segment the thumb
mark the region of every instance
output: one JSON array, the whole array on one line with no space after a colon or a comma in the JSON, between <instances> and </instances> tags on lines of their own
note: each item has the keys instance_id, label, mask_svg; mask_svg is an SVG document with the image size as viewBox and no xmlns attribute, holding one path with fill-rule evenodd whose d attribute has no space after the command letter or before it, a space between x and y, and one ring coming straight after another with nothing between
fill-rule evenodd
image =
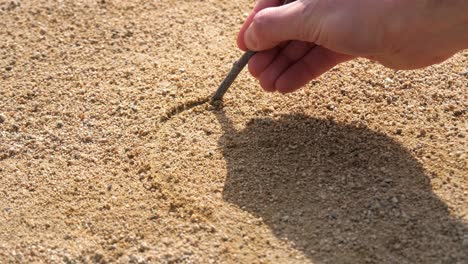
<instances>
[{"instance_id":1,"label":"thumb","mask_svg":"<svg viewBox=\"0 0 468 264\"><path fill-rule=\"evenodd\" d=\"M282 6L266 8L257 13L252 20L252 22L245 32L244 41L247 48L254 51L260 51L270 49L276 46L283 41L294 40L298 40L310 42L316 42L310 36L315 34L309 34L309 32L314 32L315 30L309 26L319 25L319 23L313 22L317 18L313 18L314 14L309 14L313 6L316 1L297 1L290 4Z\"/></svg>"}]
</instances>

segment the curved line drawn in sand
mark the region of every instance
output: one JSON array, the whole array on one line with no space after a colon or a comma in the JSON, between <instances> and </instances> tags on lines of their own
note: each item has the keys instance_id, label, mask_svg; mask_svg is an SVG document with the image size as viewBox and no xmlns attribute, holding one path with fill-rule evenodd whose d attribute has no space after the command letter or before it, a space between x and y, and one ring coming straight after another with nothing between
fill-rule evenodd
<instances>
[{"instance_id":1,"label":"curved line drawn in sand","mask_svg":"<svg viewBox=\"0 0 468 264\"><path fill-rule=\"evenodd\" d=\"M209 102L210 102L210 97L204 97L206 98L201 98L182 103L174 107L167 111L166 112L160 120L163 123L167 122L167 121L176 116L186 111L188 111L198 106L200 106Z\"/></svg>"}]
</instances>

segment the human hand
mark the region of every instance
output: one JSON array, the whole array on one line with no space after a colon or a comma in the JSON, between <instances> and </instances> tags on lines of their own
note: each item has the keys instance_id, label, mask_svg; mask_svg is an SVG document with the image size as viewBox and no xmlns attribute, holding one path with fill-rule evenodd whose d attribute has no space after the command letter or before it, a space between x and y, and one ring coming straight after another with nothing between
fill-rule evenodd
<instances>
[{"instance_id":1,"label":"human hand","mask_svg":"<svg viewBox=\"0 0 468 264\"><path fill-rule=\"evenodd\" d=\"M300 0L281 7L281 0L260 0L241 28L238 38L238 46L243 50L260 51L249 61L249 72L259 80L261 85L266 91L292 92L339 64L357 57L362 57L377 61L385 66L395 69L416 69L444 61L455 53L468 47L467 4L462 1L442 4L436 1L366 0Z\"/></svg>"}]
</instances>

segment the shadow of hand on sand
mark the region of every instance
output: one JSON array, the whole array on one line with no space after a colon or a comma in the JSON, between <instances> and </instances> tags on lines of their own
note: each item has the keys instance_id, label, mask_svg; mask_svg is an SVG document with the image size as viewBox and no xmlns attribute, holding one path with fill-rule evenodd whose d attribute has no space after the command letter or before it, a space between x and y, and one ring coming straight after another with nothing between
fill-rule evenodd
<instances>
[{"instance_id":1,"label":"shadow of hand on sand","mask_svg":"<svg viewBox=\"0 0 468 264\"><path fill-rule=\"evenodd\" d=\"M287 115L276 120L265 118L251 120L243 131L236 131L222 110L216 114L225 132L219 142L227 163L228 173L223 193L224 199L261 218L272 230L277 237L291 241L312 261L319 263L459 263L467 255L463 252L462 237L467 228L466 223L451 218L445 204L433 194L428 177L421 166L404 147L389 137L365 128L359 128L300 115Z\"/></svg>"}]
</instances>

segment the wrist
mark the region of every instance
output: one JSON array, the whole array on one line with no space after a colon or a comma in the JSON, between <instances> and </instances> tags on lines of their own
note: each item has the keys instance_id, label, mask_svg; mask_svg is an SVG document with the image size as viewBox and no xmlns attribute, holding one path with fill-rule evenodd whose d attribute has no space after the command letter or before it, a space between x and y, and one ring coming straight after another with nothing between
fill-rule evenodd
<instances>
[{"instance_id":1,"label":"wrist","mask_svg":"<svg viewBox=\"0 0 468 264\"><path fill-rule=\"evenodd\" d=\"M456 53L460 51L468 48L468 5L468 1L462 0L442 1L444 0L385 0L388 5L383 16L383 45L381 54L376 54L382 64L391 68L398 69L415 69L425 67L442 62L449 58Z\"/></svg>"},{"instance_id":2,"label":"wrist","mask_svg":"<svg viewBox=\"0 0 468 264\"><path fill-rule=\"evenodd\" d=\"M439 51L443 53L450 52L454 53L464 49L468 48L468 1L462 0L442 1L444 0L417 0L413 1L401 0L394 0L394 7L392 17L394 18L390 30L407 40L406 44L411 45L411 43L426 45L430 45L436 53Z\"/></svg>"},{"instance_id":3,"label":"wrist","mask_svg":"<svg viewBox=\"0 0 468 264\"><path fill-rule=\"evenodd\" d=\"M433 21L439 26L435 29L439 32L439 35L445 38L447 47L451 48L456 52L468 48L468 1L462 0L441 1L435 0L426 0L428 12L427 18L429 27Z\"/></svg>"}]
</instances>

